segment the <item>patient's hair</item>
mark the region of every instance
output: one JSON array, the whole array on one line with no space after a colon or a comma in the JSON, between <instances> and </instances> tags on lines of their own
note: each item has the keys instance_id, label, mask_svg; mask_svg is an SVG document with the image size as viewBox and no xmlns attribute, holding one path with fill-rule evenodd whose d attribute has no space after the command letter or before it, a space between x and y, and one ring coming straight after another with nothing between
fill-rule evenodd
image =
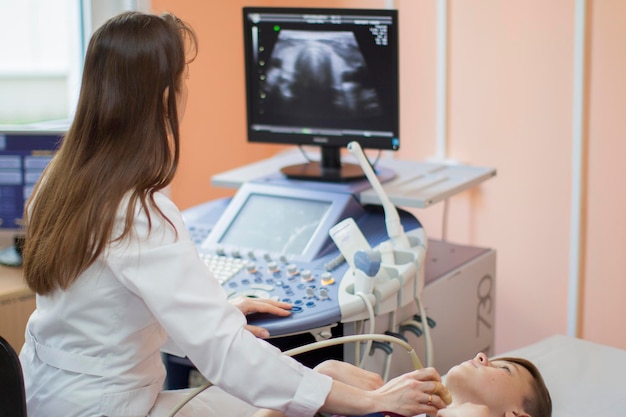
<instances>
[{"instance_id":1,"label":"patient's hair","mask_svg":"<svg viewBox=\"0 0 626 417\"><path fill-rule=\"evenodd\" d=\"M541 374L536 366L528 360L516 357L501 357L493 360L505 361L517 364L529 371L533 379L531 384L532 394L523 399L523 405L524 411L532 417L551 417L552 413L552 400L549 391Z\"/></svg>"}]
</instances>

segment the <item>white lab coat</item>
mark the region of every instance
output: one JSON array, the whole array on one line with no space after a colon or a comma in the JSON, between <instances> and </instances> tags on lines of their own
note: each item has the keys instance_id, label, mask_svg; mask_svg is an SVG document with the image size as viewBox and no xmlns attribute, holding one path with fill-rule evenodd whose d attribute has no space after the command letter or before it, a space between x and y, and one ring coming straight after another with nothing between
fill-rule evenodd
<instances>
[{"instance_id":1,"label":"white lab coat","mask_svg":"<svg viewBox=\"0 0 626 417\"><path fill-rule=\"evenodd\" d=\"M291 416L311 416L323 403L330 389L332 381L285 356L269 343L256 338L244 328L245 316L229 303L225 292L201 260L184 226L180 212L164 194L155 195L159 207L175 226L178 234L155 211L151 214L152 232L148 234L148 217L138 208L132 238L111 246L105 255L87 270L65 291L58 290L47 296L37 296L37 308L28 321L25 345L20 355L24 371L29 417L146 416L160 394L165 374L159 350L189 357L204 376L225 391L255 406L280 410ZM127 203L122 203L118 214L117 227L121 230Z\"/></svg>"}]
</instances>

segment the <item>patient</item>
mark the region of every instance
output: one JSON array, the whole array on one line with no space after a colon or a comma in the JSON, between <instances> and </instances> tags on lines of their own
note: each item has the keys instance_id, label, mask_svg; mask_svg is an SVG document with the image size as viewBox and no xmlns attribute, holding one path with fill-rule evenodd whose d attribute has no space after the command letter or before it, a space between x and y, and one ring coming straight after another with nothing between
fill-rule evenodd
<instances>
[{"instance_id":1,"label":"patient","mask_svg":"<svg viewBox=\"0 0 626 417\"><path fill-rule=\"evenodd\" d=\"M452 396L452 403L446 408L439 410L436 415L441 417L550 417L552 413L552 404L550 394L540 373L534 364L523 358L500 358L490 361L485 354L480 353L472 359L455 366L448 371L445 381L446 387ZM375 389L382 386L383 382L379 375L342 362L332 360L321 363L316 369L334 379L366 389ZM282 414L269 411L261 411L255 417L276 417ZM371 414L371 417L389 415L389 413Z\"/></svg>"},{"instance_id":2,"label":"patient","mask_svg":"<svg viewBox=\"0 0 626 417\"><path fill-rule=\"evenodd\" d=\"M500 358L490 361L485 354L480 353L471 360L462 363L450 369L447 374L445 383L452 396L453 402L445 409L439 412L438 417L493 417L497 416L514 417L550 417L552 412L552 404L550 394L540 373L534 364L523 358Z\"/></svg>"}]
</instances>

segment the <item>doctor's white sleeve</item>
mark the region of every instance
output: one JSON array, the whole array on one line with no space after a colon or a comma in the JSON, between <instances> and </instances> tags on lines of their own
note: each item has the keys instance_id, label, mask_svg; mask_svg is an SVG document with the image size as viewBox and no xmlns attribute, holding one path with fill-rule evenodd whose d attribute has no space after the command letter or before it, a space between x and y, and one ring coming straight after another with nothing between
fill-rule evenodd
<instances>
[{"instance_id":1,"label":"doctor's white sleeve","mask_svg":"<svg viewBox=\"0 0 626 417\"><path fill-rule=\"evenodd\" d=\"M311 416L322 406L331 388L332 380L304 366L292 358L287 357L274 346L256 337L244 328L246 320L242 313L228 302L226 293L199 257L195 246L188 236L177 209L168 208L166 201L164 212L173 221L179 232L178 238L170 242L158 230L148 238L159 242L142 242L135 245L137 252L128 249L115 268L120 281L131 291L140 297L166 331L175 346L192 361L202 375L214 384L235 396L258 407L279 410L290 416Z\"/></svg>"}]
</instances>

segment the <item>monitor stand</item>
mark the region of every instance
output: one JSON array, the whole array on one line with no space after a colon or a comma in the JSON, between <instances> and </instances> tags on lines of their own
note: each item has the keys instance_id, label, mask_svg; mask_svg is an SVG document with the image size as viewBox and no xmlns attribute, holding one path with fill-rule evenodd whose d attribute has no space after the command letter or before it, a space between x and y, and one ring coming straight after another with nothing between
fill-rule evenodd
<instances>
[{"instance_id":1,"label":"monitor stand","mask_svg":"<svg viewBox=\"0 0 626 417\"><path fill-rule=\"evenodd\" d=\"M340 147L321 146L320 161L311 161L301 164L286 166L279 169L287 178L314 181L337 182L342 182L358 180L365 178L365 174L358 164L344 163L341 162Z\"/></svg>"}]
</instances>

